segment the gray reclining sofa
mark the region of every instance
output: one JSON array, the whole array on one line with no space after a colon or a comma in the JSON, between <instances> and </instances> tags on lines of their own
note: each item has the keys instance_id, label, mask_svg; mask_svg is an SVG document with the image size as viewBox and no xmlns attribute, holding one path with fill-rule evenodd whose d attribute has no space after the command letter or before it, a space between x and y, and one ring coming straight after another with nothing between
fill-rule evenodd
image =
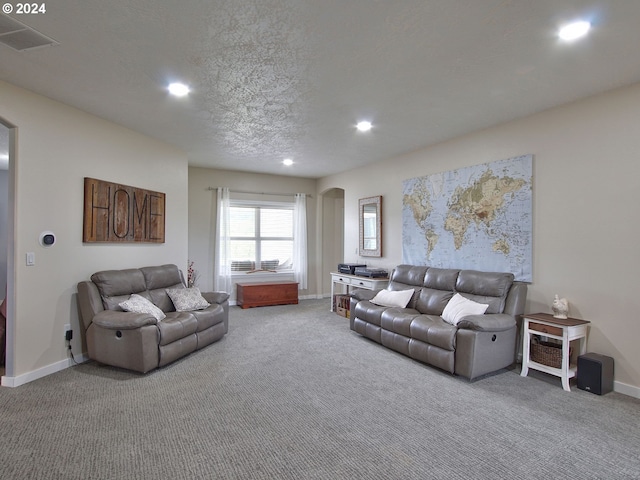
<instances>
[{"instance_id":1,"label":"gray reclining sofa","mask_svg":"<svg viewBox=\"0 0 640 480\"><path fill-rule=\"evenodd\" d=\"M221 339L228 332L229 295L223 292L213 292L200 294L211 305L191 311L177 311L166 289L185 289L184 276L175 264L134 269L102 271L91 275L91 281L78 282L78 302L89 358L101 363L144 373L165 365ZM149 313L136 313L122 310L119 304L130 298L131 294L137 294L149 300L167 316L159 321Z\"/></svg>"},{"instance_id":2,"label":"gray reclining sofa","mask_svg":"<svg viewBox=\"0 0 640 480\"><path fill-rule=\"evenodd\" d=\"M352 293L351 303L350 328L363 336L412 358L457 375L472 379L509 366L515 361L516 347L517 317L524 313L527 290L527 284L514 281L513 275L508 273L493 273L465 270L431 268L424 266L400 265L393 270L387 289L393 291L413 289L414 293L406 308L380 306L371 302L376 292L358 290ZM445 322L441 317L446 305L457 292L471 301L489 305L484 315L467 315L456 325Z\"/></svg>"}]
</instances>

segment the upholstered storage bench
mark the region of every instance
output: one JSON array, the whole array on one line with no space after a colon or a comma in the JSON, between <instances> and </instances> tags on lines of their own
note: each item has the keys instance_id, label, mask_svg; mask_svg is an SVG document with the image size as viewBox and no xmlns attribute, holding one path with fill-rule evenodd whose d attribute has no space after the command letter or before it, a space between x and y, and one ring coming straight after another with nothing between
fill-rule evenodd
<instances>
[{"instance_id":1,"label":"upholstered storage bench","mask_svg":"<svg viewBox=\"0 0 640 480\"><path fill-rule=\"evenodd\" d=\"M405 308L379 305L371 302L377 292L358 290L352 293L350 327L354 331L389 348L415 359L454 374L471 379L510 366L515 360L517 317L523 314L527 290L527 284L514 281L513 274L432 268L424 266L400 265L393 270L387 289L394 292L414 290ZM441 316L447 305L456 294L474 302L488 305L486 313L463 316L456 325L445 322Z\"/></svg>"}]
</instances>

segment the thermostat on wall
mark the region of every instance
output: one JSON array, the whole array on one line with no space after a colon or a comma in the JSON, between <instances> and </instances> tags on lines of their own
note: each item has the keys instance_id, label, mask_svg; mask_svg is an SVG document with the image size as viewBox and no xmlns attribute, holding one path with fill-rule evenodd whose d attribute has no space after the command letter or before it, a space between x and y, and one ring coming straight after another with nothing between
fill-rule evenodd
<instances>
[{"instance_id":1,"label":"thermostat on wall","mask_svg":"<svg viewBox=\"0 0 640 480\"><path fill-rule=\"evenodd\" d=\"M49 247L55 244L56 240L56 237L54 233L49 231L45 231L40 234L40 244L44 247Z\"/></svg>"}]
</instances>

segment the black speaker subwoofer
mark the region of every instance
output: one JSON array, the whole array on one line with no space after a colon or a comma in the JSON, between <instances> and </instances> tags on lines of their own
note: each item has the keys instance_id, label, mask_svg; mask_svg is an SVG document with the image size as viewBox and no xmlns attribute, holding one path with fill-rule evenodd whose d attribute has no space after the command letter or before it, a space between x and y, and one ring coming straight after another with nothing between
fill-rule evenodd
<instances>
[{"instance_id":1,"label":"black speaker subwoofer","mask_svg":"<svg viewBox=\"0 0 640 480\"><path fill-rule=\"evenodd\" d=\"M577 362L577 388L600 395L613 391L613 387L614 365L613 358L595 353L587 353L578 357Z\"/></svg>"}]
</instances>

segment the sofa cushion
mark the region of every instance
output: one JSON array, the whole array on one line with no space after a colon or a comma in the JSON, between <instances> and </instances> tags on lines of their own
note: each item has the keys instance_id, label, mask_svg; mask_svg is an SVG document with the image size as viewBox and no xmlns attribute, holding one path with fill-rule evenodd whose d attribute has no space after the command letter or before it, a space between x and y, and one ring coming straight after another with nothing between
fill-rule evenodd
<instances>
[{"instance_id":1,"label":"sofa cushion","mask_svg":"<svg viewBox=\"0 0 640 480\"><path fill-rule=\"evenodd\" d=\"M146 313L152 315L158 321L163 320L166 316L163 311L156 306L149 300L137 294L132 294L128 299L118 304L125 312Z\"/></svg>"},{"instance_id":2,"label":"sofa cushion","mask_svg":"<svg viewBox=\"0 0 640 480\"><path fill-rule=\"evenodd\" d=\"M424 277L423 286L433 289L450 291L454 291L460 271L456 269L449 269L433 268L434 267L428 269Z\"/></svg>"},{"instance_id":3,"label":"sofa cushion","mask_svg":"<svg viewBox=\"0 0 640 480\"><path fill-rule=\"evenodd\" d=\"M115 296L134 293L138 293L147 289L144 277L142 273L139 269L127 269L125 270L112 270L97 272L91 276L91 280L95 283L99 290L101 296Z\"/></svg>"},{"instance_id":4,"label":"sofa cushion","mask_svg":"<svg viewBox=\"0 0 640 480\"><path fill-rule=\"evenodd\" d=\"M390 282L403 283L401 284L410 285L421 286L428 268L429 267L424 266L402 265L398 265L392 272Z\"/></svg>"},{"instance_id":5,"label":"sofa cushion","mask_svg":"<svg viewBox=\"0 0 640 480\"><path fill-rule=\"evenodd\" d=\"M453 296L455 292L423 287L419 293L415 309L424 314L435 315L441 315L444 309Z\"/></svg>"},{"instance_id":6,"label":"sofa cushion","mask_svg":"<svg viewBox=\"0 0 640 480\"><path fill-rule=\"evenodd\" d=\"M481 315L485 313L488 307L488 304L480 304L464 297L458 293L456 293L449 302L442 313L442 318L449 324L456 325L465 317L469 315Z\"/></svg>"},{"instance_id":7,"label":"sofa cushion","mask_svg":"<svg viewBox=\"0 0 640 480\"><path fill-rule=\"evenodd\" d=\"M151 300L158 307L165 312L175 311L174 305L171 299L167 294L166 289L171 288L185 288L183 278L177 266L172 264L167 265L144 267L140 269L144 276Z\"/></svg>"},{"instance_id":8,"label":"sofa cushion","mask_svg":"<svg viewBox=\"0 0 640 480\"><path fill-rule=\"evenodd\" d=\"M396 307L405 308L411 299L414 293L413 289L393 291L384 289L379 291L370 302L378 305L392 307Z\"/></svg>"},{"instance_id":9,"label":"sofa cushion","mask_svg":"<svg viewBox=\"0 0 640 480\"><path fill-rule=\"evenodd\" d=\"M407 290L409 287L413 287L415 292L407 306L409 308L415 309L417 297L423 281L425 273L428 267L424 266L398 265L392 272L390 280L387 289L393 291Z\"/></svg>"},{"instance_id":10,"label":"sofa cushion","mask_svg":"<svg viewBox=\"0 0 640 480\"><path fill-rule=\"evenodd\" d=\"M486 313L502 313L509 290L513 282L514 277L512 273L483 272L468 270L462 270L458 276L455 288L457 292L466 294L464 296L479 303L485 303L489 305L487 309Z\"/></svg>"},{"instance_id":11,"label":"sofa cushion","mask_svg":"<svg viewBox=\"0 0 640 480\"><path fill-rule=\"evenodd\" d=\"M157 324L160 336L159 341L159 345L167 345L193 334L197 331L197 320L194 315L188 312L169 312L164 320Z\"/></svg>"},{"instance_id":12,"label":"sofa cushion","mask_svg":"<svg viewBox=\"0 0 640 480\"><path fill-rule=\"evenodd\" d=\"M356 305L355 312L350 312L354 317L362 320L365 322L371 323L377 326L381 326L381 316L384 311L390 307L379 306L372 303L369 301L365 300L361 301Z\"/></svg>"},{"instance_id":13,"label":"sofa cushion","mask_svg":"<svg viewBox=\"0 0 640 480\"><path fill-rule=\"evenodd\" d=\"M456 346L456 339L457 327L444 322L441 317L433 315L419 315L414 318L410 326L410 336L427 344L439 347L448 351L454 351Z\"/></svg>"},{"instance_id":14,"label":"sofa cushion","mask_svg":"<svg viewBox=\"0 0 640 480\"><path fill-rule=\"evenodd\" d=\"M166 289L167 294L171 299L174 305L176 311L181 312L205 309L210 305L202 296L199 289L196 286L191 288Z\"/></svg>"},{"instance_id":15,"label":"sofa cushion","mask_svg":"<svg viewBox=\"0 0 640 480\"><path fill-rule=\"evenodd\" d=\"M103 306L105 310L124 311L120 305L120 303L124 302L130 298L130 294L124 294L126 295L110 296L111 297L106 296L102 296L101 301L102 299ZM147 293L143 291L138 294L141 296L146 297Z\"/></svg>"},{"instance_id":16,"label":"sofa cushion","mask_svg":"<svg viewBox=\"0 0 640 480\"><path fill-rule=\"evenodd\" d=\"M420 314L416 310L404 308L387 308L381 315L381 327L386 330L391 332L410 337L410 326L414 318Z\"/></svg>"},{"instance_id":17,"label":"sofa cushion","mask_svg":"<svg viewBox=\"0 0 640 480\"><path fill-rule=\"evenodd\" d=\"M103 302L104 308L108 310L121 310L119 303L128 299L132 293L136 293L141 294L147 290L144 277L142 273L139 269L127 269L125 270L110 270L97 272L92 275L91 279L98 289Z\"/></svg>"},{"instance_id":18,"label":"sofa cushion","mask_svg":"<svg viewBox=\"0 0 640 480\"><path fill-rule=\"evenodd\" d=\"M167 293L167 288L159 288L148 291L151 301L163 311L165 312L171 312L176 311L173 303L171 299ZM185 287L181 283L174 285L167 287L169 288L180 289Z\"/></svg>"},{"instance_id":19,"label":"sofa cushion","mask_svg":"<svg viewBox=\"0 0 640 480\"><path fill-rule=\"evenodd\" d=\"M165 265L148 267L144 267L140 269L145 279L146 285L149 290L168 288L178 284L183 284L183 279L177 266L172 264L167 264Z\"/></svg>"},{"instance_id":20,"label":"sofa cushion","mask_svg":"<svg viewBox=\"0 0 640 480\"><path fill-rule=\"evenodd\" d=\"M189 312L197 319L197 332L200 332L214 325L224 322L224 310L222 306L218 304L213 304L206 309L193 311Z\"/></svg>"}]
</instances>

